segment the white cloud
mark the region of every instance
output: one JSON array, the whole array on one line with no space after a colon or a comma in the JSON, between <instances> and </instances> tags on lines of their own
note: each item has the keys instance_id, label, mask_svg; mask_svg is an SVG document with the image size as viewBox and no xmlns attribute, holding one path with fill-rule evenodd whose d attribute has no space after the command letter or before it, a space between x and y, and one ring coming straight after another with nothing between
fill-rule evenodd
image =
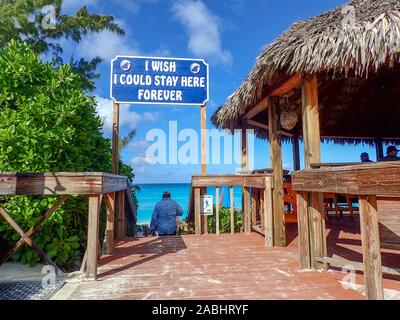
<instances>
[{"instance_id":1,"label":"white cloud","mask_svg":"<svg viewBox=\"0 0 400 320\"><path fill-rule=\"evenodd\" d=\"M159 120L159 114L157 113L146 112L142 115L130 110L130 106L125 104L120 104L120 129L133 129L137 127L141 121L151 122ZM113 101L110 99L97 96L95 98L97 102L96 110L98 114L102 120L103 124L103 132L106 136L110 136L112 132L113 118ZM140 145L144 147L145 146L141 141Z\"/></svg>"},{"instance_id":2,"label":"white cloud","mask_svg":"<svg viewBox=\"0 0 400 320\"><path fill-rule=\"evenodd\" d=\"M205 4L199 0L195 0L183 1L181 0L174 3L172 7L173 14L186 29L189 36L189 42L188 47L190 51L199 57L203 58L207 58L213 61L222 63L229 66L232 62L232 56L230 52L223 49L221 43L220 18L209 11Z\"/></svg>"},{"instance_id":3,"label":"white cloud","mask_svg":"<svg viewBox=\"0 0 400 320\"><path fill-rule=\"evenodd\" d=\"M137 55L141 54L138 44L133 40L126 37L120 36L116 34L109 31L103 31L99 33L91 34L86 37L77 45L76 49L76 53L80 56L86 58L92 58L95 56L99 56L105 60L110 60L117 55Z\"/></svg>"}]
</instances>

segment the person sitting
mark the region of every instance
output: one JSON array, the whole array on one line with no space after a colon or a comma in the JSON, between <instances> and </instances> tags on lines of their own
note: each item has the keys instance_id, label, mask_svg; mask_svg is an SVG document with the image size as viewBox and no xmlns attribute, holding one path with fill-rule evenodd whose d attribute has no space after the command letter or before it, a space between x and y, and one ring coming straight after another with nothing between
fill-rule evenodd
<instances>
[{"instance_id":1,"label":"person sitting","mask_svg":"<svg viewBox=\"0 0 400 320\"><path fill-rule=\"evenodd\" d=\"M365 152L361 154L360 157L362 163L369 163L373 162L369 159L369 154Z\"/></svg>"},{"instance_id":2,"label":"person sitting","mask_svg":"<svg viewBox=\"0 0 400 320\"><path fill-rule=\"evenodd\" d=\"M177 229L177 217L183 215L183 211L177 202L171 199L171 195L170 192L164 192L162 201L157 203L154 209L150 227L152 233L158 232L158 236L169 236L176 235Z\"/></svg>"},{"instance_id":3,"label":"person sitting","mask_svg":"<svg viewBox=\"0 0 400 320\"><path fill-rule=\"evenodd\" d=\"M383 161L387 162L392 161L400 161L400 157L397 156L399 150L394 146L389 146L387 149L387 156L383 158Z\"/></svg>"}]
</instances>

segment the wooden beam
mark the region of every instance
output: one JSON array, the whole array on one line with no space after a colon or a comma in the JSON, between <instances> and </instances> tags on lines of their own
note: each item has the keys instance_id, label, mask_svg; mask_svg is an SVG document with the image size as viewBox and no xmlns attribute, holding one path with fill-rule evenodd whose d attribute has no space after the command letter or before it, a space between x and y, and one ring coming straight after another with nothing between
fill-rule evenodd
<instances>
[{"instance_id":1,"label":"wooden beam","mask_svg":"<svg viewBox=\"0 0 400 320\"><path fill-rule=\"evenodd\" d=\"M231 234L234 234L235 232L235 219L234 212L235 214L234 201L234 189L231 185L231 187L229 187L230 195L230 212Z\"/></svg>"},{"instance_id":2,"label":"wooden beam","mask_svg":"<svg viewBox=\"0 0 400 320\"><path fill-rule=\"evenodd\" d=\"M343 268L343 267L347 267L351 266L355 271L360 271L364 272L364 264L356 261L352 261L350 260L337 257L325 257L323 258L316 258L319 262L328 264L331 266ZM391 275L400 276L400 268L394 268L386 267L382 266L382 273L385 274Z\"/></svg>"},{"instance_id":3,"label":"wooden beam","mask_svg":"<svg viewBox=\"0 0 400 320\"><path fill-rule=\"evenodd\" d=\"M220 199L219 194L219 187L216 187L216 234L219 235L220 233L220 207L219 203Z\"/></svg>"},{"instance_id":4,"label":"wooden beam","mask_svg":"<svg viewBox=\"0 0 400 320\"><path fill-rule=\"evenodd\" d=\"M266 176L270 176L273 175L269 173L267 174L250 174L242 175L244 174L232 175L218 175L196 176L192 176L192 187L212 187L212 186L216 187L227 186L227 187L234 186L242 186L258 188L264 188L264 180Z\"/></svg>"},{"instance_id":5,"label":"wooden beam","mask_svg":"<svg viewBox=\"0 0 400 320\"><path fill-rule=\"evenodd\" d=\"M290 78L281 85L276 89L270 93L267 97L260 101L256 106L252 108L246 113L245 118L248 119L252 119L258 114L269 107L269 98L272 97L278 97L286 94L297 87L301 84L301 76L300 74L296 74Z\"/></svg>"},{"instance_id":6,"label":"wooden beam","mask_svg":"<svg viewBox=\"0 0 400 320\"><path fill-rule=\"evenodd\" d=\"M99 228L100 212L100 195L88 195L88 226L87 249L87 256L86 277L89 279L96 280L97 278L98 251Z\"/></svg>"},{"instance_id":7,"label":"wooden beam","mask_svg":"<svg viewBox=\"0 0 400 320\"><path fill-rule=\"evenodd\" d=\"M247 124L252 125L256 127L258 127L262 129L269 130L269 129L268 125L260 123L260 122L252 120L247 120ZM282 135L289 137L293 137L295 135L287 131L280 129L279 132Z\"/></svg>"},{"instance_id":8,"label":"wooden beam","mask_svg":"<svg viewBox=\"0 0 400 320\"><path fill-rule=\"evenodd\" d=\"M41 216L34 226L29 229L25 234L27 238L32 238L43 224L47 221L47 219L51 217L58 208L68 199L68 195L64 195L59 199L57 201L45 214ZM1 259L1 263L3 263L24 244L26 239L25 237L21 237L21 238L9 252Z\"/></svg>"},{"instance_id":9,"label":"wooden beam","mask_svg":"<svg viewBox=\"0 0 400 320\"><path fill-rule=\"evenodd\" d=\"M113 104L113 126L112 147L112 173L117 174L118 174L119 150L119 104L114 101Z\"/></svg>"},{"instance_id":10,"label":"wooden beam","mask_svg":"<svg viewBox=\"0 0 400 320\"><path fill-rule=\"evenodd\" d=\"M369 300L384 300L382 273L382 265L380 247L379 227L376 196L361 196L359 200L360 210L360 217L361 235L363 255L364 275L366 287L366 295Z\"/></svg>"},{"instance_id":11,"label":"wooden beam","mask_svg":"<svg viewBox=\"0 0 400 320\"><path fill-rule=\"evenodd\" d=\"M400 163L392 162L384 162L380 163L376 163L362 164L343 167L337 167L300 171L292 173L292 182L294 190L299 191L319 192L330 193L355 194L373 195L398 197L400 192Z\"/></svg>"},{"instance_id":12,"label":"wooden beam","mask_svg":"<svg viewBox=\"0 0 400 320\"><path fill-rule=\"evenodd\" d=\"M272 194L272 178L268 177L269 178L265 178L265 186L263 192L263 209L264 217L265 225L264 223L265 237L265 245L270 248L274 246L274 223L273 210L272 201L273 203Z\"/></svg>"},{"instance_id":13,"label":"wooden beam","mask_svg":"<svg viewBox=\"0 0 400 320\"><path fill-rule=\"evenodd\" d=\"M202 106L201 107L201 155L201 172L202 176L207 174L207 147L206 126L206 106L204 105Z\"/></svg>"},{"instance_id":14,"label":"wooden beam","mask_svg":"<svg viewBox=\"0 0 400 320\"><path fill-rule=\"evenodd\" d=\"M299 142L299 138L298 136L294 136L293 139L293 157L294 171L296 171L300 170L300 153Z\"/></svg>"},{"instance_id":15,"label":"wooden beam","mask_svg":"<svg viewBox=\"0 0 400 320\"><path fill-rule=\"evenodd\" d=\"M20 236L25 243L31 248L38 253L38 254L44 261L53 266L57 269L57 266L48 256L36 243L36 242L27 235L17 223L8 213L4 208L0 207L0 214L8 223ZM2 263L6 260L1 259L1 263ZM7 256L3 258L8 258Z\"/></svg>"},{"instance_id":16,"label":"wooden beam","mask_svg":"<svg viewBox=\"0 0 400 320\"><path fill-rule=\"evenodd\" d=\"M107 218L106 227L106 234L105 253L108 254L112 254L113 250L114 250L115 234L115 212L116 214L115 207L115 193L110 193L112 194L107 194L105 198L106 206L106 214Z\"/></svg>"},{"instance_id":17,"label":"wooden beam","mask_svg":"<svg viewBox=\"0 0 400 320\"><path fill-rule=\"evenodd\" d=\"M249 110L244 117L247 119L251 119L264 110L265 110L268 108L269 96L262 100L254 107Z\"/></svg>"},{"instance_id":18,"label":"wooden beam","mask_svg":"<svg viewBox=\"0 0 400 320\"><path fill-rule=\"evenodd\" d=\"M274 90L270 95L271 96L275 96L279 97L285 95L294 89L300 86L301 84L301 78L302 80L301 74L295 74L281 85L281 86Z\"/></svg>"},{"instance_id":19,"label":"wooden beam","mask_svg":"<svg viewBox=\"0 0 400 320\"><path fill-rule=\"evenodd\" d=\"M274 234L274 242L275 246L282 247L286 246L286 239L284 217L283 185L283 173L282 150L279 131L279 105L276 97L270 98L269 105L269 129L270 149L271 165L273 169L273 179L274 183L273 194L273 212Z\"/></svg>"},{"instance_id":20,"label":"wooden beam","mask_svg":"<svg viewBox=\"0 0 400 320\"><path fill-rule=\"evenodd\" d=\"M126 189L127 182L127 178L123 176L119 176L105 173L86 172L78 173L70 173L56 172L54 173L0 173L0 195L67 195L78 194L82 195L95 194L103 194Z\"/></svg>"},{"instance_id":21,"label":"wooden beam","mask_svg":"<svg viewBox=\"0 0 400 320\"><path fill-rule=\"evenodd\" d=\"M194 204L195 222L195 231L196 235L201 235L201 216L200 197L200 188L196 187L195 189L194 187Z\"/></svg>"}]
</instances>

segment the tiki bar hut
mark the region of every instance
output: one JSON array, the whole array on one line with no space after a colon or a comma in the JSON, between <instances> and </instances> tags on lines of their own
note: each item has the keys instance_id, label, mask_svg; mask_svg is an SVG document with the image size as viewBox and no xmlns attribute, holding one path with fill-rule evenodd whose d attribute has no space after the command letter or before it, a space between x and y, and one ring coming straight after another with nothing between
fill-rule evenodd
<instances>
[{"instance_id":1,"label":"tiki bar hut","mask_svg":"<svg viewBox=\"0 0 400 320\"><path fill-rule=\"evenodd\" d=\"M399 268L382 266L381 252L386 245L395 250L400 248L400 162L383 162L364 164L321 164L320 144L322 140L340 144L354 144L363 143L376 146L378 161L383 159L383 143L397 143L400 136L400 0L354 0L346 5L305 21L296 23L275 41L265 47L248 76L241 85L213 115L212 122L219 129L254 129L258 137L269 140L273 181L272 186L272 208L274 245L285 246L284 196L283 188L284 176L282 168L282 142L293 141L295 171L291 176L292 187L297 199L294 203L297 212L301 269L326 269L330 266L354 265L357 270L363 271L366 288L366 294L369 299L383 299L383 274L399 276ZM349 203L348 209L353 213L353 202L358 202L359 215L362 249L362 263L352 263L327 257L326 223L326 198L330 197L336 201L339 195L345 196ZM300 168L299 151L299 138L304 144L304 168Z\"/></svg>"}]
</instances>

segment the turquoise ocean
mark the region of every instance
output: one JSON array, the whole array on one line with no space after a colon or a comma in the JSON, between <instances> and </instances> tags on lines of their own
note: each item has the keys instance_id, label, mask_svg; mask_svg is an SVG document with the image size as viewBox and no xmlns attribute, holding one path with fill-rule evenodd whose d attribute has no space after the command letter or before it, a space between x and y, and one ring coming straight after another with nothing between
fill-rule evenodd
<instances>
[{"instance_id":1,"label":"turquoise ocean","mask_svg":"<svg viewBox=\"0 0 400 320\"><path fill-rule=\"evenodd\" d=\"M156 204L161 200L163 192L168 191L171 193L172 199L176 201L182 208L184 212L183 218L187 217L188 208L190 192L190 184L139 184L140 190L136 192L139 203L138 214L138 224L150 224L153 211ZM234 207L241 207L242 191L240 187L234 187ZM224 188L224 193L220 187L220 198L223 193L223 204L229 204L229 188ZM214 187L207 188L207 194L212 195L214 199L214 205L215 203L215 197L216 191Z\"/></svg>"}]
</instances>

